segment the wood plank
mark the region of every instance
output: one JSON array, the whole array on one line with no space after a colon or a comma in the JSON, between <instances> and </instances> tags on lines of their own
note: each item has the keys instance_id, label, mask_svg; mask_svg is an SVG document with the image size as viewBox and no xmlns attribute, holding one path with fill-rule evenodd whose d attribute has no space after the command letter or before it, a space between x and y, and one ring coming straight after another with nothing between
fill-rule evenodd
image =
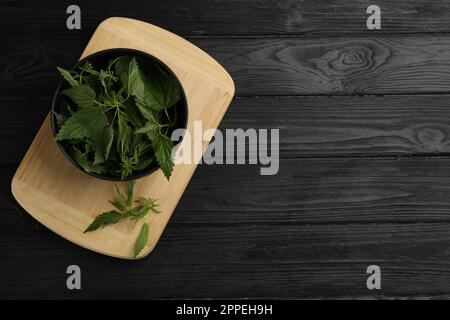
<instances>
[{"instance_id":1,"label":"wood plank","mask_svg":"<svg viewBox=\"0 0 450 320\"><path fill-rule=\"evenodd\" d=\"M280 132L280 158L337 157L354 156L448 155L450 151L450 95L401 95L399 96L358 96L354 97L342 96L320 96L316 97L296 96L272 97L239 97L234 100L220 128L224 130L228 128L268 128L278 128Z\"/></svg>"},{"instance_id":2,"label":"wood plank","mask_svg":"<svg viewBox=\"0 0 450 320\"><path fill-rule=\"evenodd\" d=\"M244 298L278 297L282 298L359 297L426 296L447 295L450 290L450 266L448 255L450 224L419 224L393 224L312 226L280 225L229 227L189 227L181 228L170 225L159 246L151 257L132 264L99 256L76 247L49 233L0 233L0 246L4 260L0 277L0 294L12 298L38 297L43 298L59 297L100 298ZM82 289L72 293L65 288L66 267L72 264L80 265L83 274ZM380 265L382 272L382 291L369 291L366 287L366 267L372 264Z\"/></svg>"},{"instance_id":3,"label":"wood plank","mask_svg":"<svg viewBox=\"0 0 450 320\"><path fill-rule=\"evenodd\" d=\"M450 158L360 159L351 159L312 159L308 160L290 159L281 161L279 174L274 176L259 176L259 167L250 165L228 166L199 166L198 170L176 209L172 224L182 226L191 224L236 226L249 224L253 225L290 224L338 224L379 223L450 222ZM10 178L15 166L1 166L4 176L0 185L5 203L1 209L5 217L17 216L17 206L7 196ZM11 218L13 222L8 225L13 225L16 218ZM211 175L216 178L211 182Z\"/></svg>"},{"instance_id":4,"label":"wood plank","mask_svg":"<svg viewBox=\"0 0 450 320\"><path fill-rule=\"evenodd\" d=\"M448 250L450 238L450 162L449 158L355 159L288 159L282 161L279 176L261 177L256 166L200 166L157 247L151 257L131 265L83 250L48 231L28 216L19 213L5 196L7 192L7 173L12 174L14 166L0 166L1 218L3 222L0 231L0 248L5 259L4 271L0 273L0 292L7 292L9 297L27 297L37 293L43 297L66 296L70 293L64 289L65 268L74 262L83 268L85 290L78 293L80 297L149 297L275 297L392 296L431 296L448 294L450 280ZM365 287L365 269L370 263L382 266L383 292L369 292ZM130 284L122 291L124 281ZM214 184L210 179L212 173L215 178Z\"/></svg>"},{"instance_id":5,"label":"wood plank","mask_svg":"<svg viewBox=\"0 0 450 320\"><path fill-rule=\"evenodd\" d=\"M243 39L195 39L194 43L217 59L230 73L235 81L238 96L269 95L328 95L443 93L450 93L450 40L447 36L437 35L435 36L398 36L313 39L288 38L264 39L251 38ZM68 67L76 61L85 41L73 41L68 39L42 40L38 38L25 43L21 40L13 41L0 46L1 58L9 63L0 72L1 78L6 80L1 82L0 91L2 96L49 96L54 93L59 77L55 69L56 65Z\"/></svg>"},{"instance_id":6,"label":"wood plank","mask_svg":"<svg viewBox=\"0 0 450 320\"><path fill-rule=\"evenodd\" d=\"M382 9L382 31L366 30L366 8L374 2L362 0L331 0L327 1L307 0L302 1L282 0L223 0L193 0L189 1L173 0L136 1L132 3L118 1L108 5L99 1L78 0L76 4L82 8L82 32L70 32L65 28L66 9L72 2L55 0L35 1L16 0L3 2L0 7L1 17L0 21L1 37L6 37L9 33L31 38L39 34L49 38L65 35L92 33L97 24L104 19L111 16L124 16L144 20L185 36L250 35L283 35L288 34L315 35L408 33L450 32L450 5L448 1L436 0L401 0L395 1L379 0L375 3Z\"/></svg>"},{"instance_id":7,"label":"wood plank","mask_svg":"<svg viewBox=\"0 0 450 320\"><path fill-rule=\"evenodd\" d=\"M238 97L234 99L220 127L221 130L240 128L247 129L251 128L280 129L280 157L284 159L326 157L365 156L363 157L382 156L445 155L450 154L450 95L401 95L399 96L361 96L353 97L339 96L331 97L327 96L311 97L306 96L264 97ZM0 98L0 105L7 105L11 110L0 119L0 164L17 164L23 156L50 108L51 99L47 97Z\"/></svg>"},{"instance_id":8,"label":"wood plank","mask_svg":"<svg viewBox=\"0 0 450 320\"><path fill-rule=\"evenodd\" d=\"M450 40L444 36L394 36L390 37L366 37L311 39L282 38L278 39L237 39L205 41L207 51L217 58L229 71L235 81L238 95L316 95L369 94L444 93L450 91Z\"/></svg>"},{"instance_id":9,"label":"wood plank","mask_svg":"<svg viewBox=\"0 0 450 320\"><path fill-rule=\"evenodd\" d=\"M26 151L32 143L34 137L51 108L51 98L47 97L43 98L35 97L25 97L23 98L0 98L0 105L4 106L8 106L9 110L3 117L0 117L0 164L12 163L17 165L24 156Z\"/></svg>"},{"instance_id":10,"label":"wood plank","mask_svg":"<svg viewBox=\"0 0 450 320\"><path fill-rule=\"evenodd\" d=\"M274 176L259 176L259 167L246 165L236 166L200 166L178 207L173 222L183 224L198 223L207 224L211 223L235 225L246 224L333 224L395 222L401 223L422 222L450 222L450 158L363 159L314 159L308 160L292 159L280 161L280 172ZM210 175L215 177L214 182L209 179Z\"/></svg>"},{"instance_id":11,"label":"wood plank","mask_svg":"<svg viewBox=\"0 0 450 320\"><path fill-rule=\"evenodd\" d=\"M255 222L239 223L185 223L169 224L167 233L161 238L161 246L156 247L147 265L218 265L244 263L249 264L290 263L295 264L321 262L333 262L337 263L373 261L384 262L421 261L433 263L449 263L450 222L416 223L348 223L298 224L282 221L274 217L271 223L260 224ZM46 257L48 252L35 249L46 245L56 252L52 257L60 257L66 250L68 256L79 256L81 260L96 256L79 248L63 239L53 240L58 237L43 227L38 230L30 229L27 234L23 232L2 230L0 234L2 251L6 256L20 256L29 251L36 251L36 257ZM114 259L93 259L93 261L118 261ZM29 244L27 239L36 239ZM54 241L54 245L48 245L49 241Z\"/></svg>"}]
</instances>

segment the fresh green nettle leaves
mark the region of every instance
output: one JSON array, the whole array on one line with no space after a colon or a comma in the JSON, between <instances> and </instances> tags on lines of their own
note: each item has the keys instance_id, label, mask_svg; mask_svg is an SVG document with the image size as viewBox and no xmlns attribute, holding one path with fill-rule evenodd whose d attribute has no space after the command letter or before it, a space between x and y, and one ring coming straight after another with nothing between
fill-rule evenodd
<instances>
[{"instance_id":1,"label":"fresh green nettle leaves","mask_svg":"<svg viewBox=\"0 0 450 320\"><path fill-rule=\"evenodd\" d=\"M134 57L125 56L109 61L106 69L97 70L88 62L75 71L69 71L57 68L70 87L62 91L63 97L59 112L54 114L58 128L56 140L66 143L73 158L86 172L117 175L123 179L138 171L144 170L156 160L168 180L171 175L174 165L172 157L173 144L169 137L174 121L166 110L176 105L180 98L180 89L176 81L157 66L145 66L145 71ZM149 212L158 213L158 204L154 199L141 197L134 199L134 180L127 183L126 194L122 193L115 184L116 198L110 202L115 209L99 214L84 232L91 232L109 225L115 224L124 219L136 222L144 218ZM135 243L134 256L138 255L146 245L149 235L149 224L143 223Z\"/></svg>"},{"instance_id":2,"label":"fresh green nettle leaves","mask_svg":"<svg viewBox=\"0 0 450 320\"><path fill-rule=\"evenodd\" d=\"M95 105L95 100L96 94L94 90L92 89L87 85L78 85L71 88L62 91L62 94L66 95L68 97L73 101L81 108L91 107Z\"/></svg>"},{"instance_id":3,"label":"fresh green nettle leaves","mask_svg":"<svg viewBox=\"0 0 450 320\"><path fill-rule=\"evenodd\" d=\"M133 221L137 221L144 218L150 211L154 213L160 213L156 200L150 198L140 197L135 200L134 197L134 187L135 181L128 181L126 189L126 194L122 193L117 185L115 185L116 199L109 201L114 206L116 210L105 212L97 216L84 232L90 232L109 225L115 224L124 219L128 219ZM134 253L135 258L139 254L146 244L148 240L149 232L149 226L147 223L143 223L139 234L135 244Z\"/></svg>"},{"instance_id":4,"label":"fresh green nettle leaves","mask_svg":"<svg viewBox=\"0 0 450 320\"><path fill-rule=\"evenodd\" d=\"M168 180L171 175L174 164L172 157L173 144L169 137L174 122L167 110L175 105L180 100L180 87L174 79L158 66L145 64L133 57L123 56L109 61L106 69L96 70L88 61L76 71L68 71L58 67L59 71L70 87L61 92L64 97L60 111L54 114L59 128L56 139L65 143L70 149L70 153L78 164L87 172L115 175L123 179L146 168L156 161ZM108 213L103 219L115 217L115 213Z\"/></svg>"},{"instance_id":5,"label":"fresh green nettle leaves","mask_svg":"<svg viewBox=\"0 0 450 320\"><path fill-rule=\"evenodd\" d=\"M145 222L142 226L139 234L135 244L135 249L134 256L136 257L144 247L148 241L149 233L149 225L146 223Z\"/></svg>"},{"instance_id":6,"label":"fresh green nettle leaves","mask_svg":"<svg viewBox=\"0 0 450 320\"><path fill-rule=\"evenodd\" d=\"M91 138L94 140L98 139L97 135L103 134L103 128L106 128L108 123L106 116L102 108L94 107L87 108L81 109L68 117L65 121L56 135L56 139L59 141L68 139L87 138Z\"/></svg>"}]
</instances>

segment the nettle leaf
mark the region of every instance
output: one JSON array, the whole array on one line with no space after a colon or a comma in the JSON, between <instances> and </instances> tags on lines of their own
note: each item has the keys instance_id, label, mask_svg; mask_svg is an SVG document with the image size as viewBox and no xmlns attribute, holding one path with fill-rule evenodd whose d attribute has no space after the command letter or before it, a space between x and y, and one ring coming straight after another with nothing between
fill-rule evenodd
<instances>
[{"instance_id":1,"label":"nettle leaf","mask_svg":"<svg viewBox=\"0 0 450 320\"><path fill-rule=\"evenodd\" d=\"M132 215L131 220L137 220L141 219L147 215L149 211L151 211L155 213L159 213L161 212L157 209L158 207L157 201L151 198L139 197L138 199L134 201L134 202L138 204L132 211Z\"/></svg>"},{"instance_id":2,"label":"nettle leaf","mask_svg":"<svg viewBox=\"0 0 450 320\"><path fill-rule=\"evenodd\" d=\"M79 70L81 70L88 73L92 75L98 76L99 74L99 72L95 70L94 69L94 68L90 62L86 61L83 66L78 67L81 69Z\"/></svg>"},{"instance_id":3,"label":"nettle leaf","mask_svg":"<svg viewBox=\"0 0 450 320\"><path fill-rule=\"evenodd\" d=\"M149 233L149 225L146 223L145 222L142 226L139 234L135 244L135 249L134 256L137 257L142 250L144 248L148 241Z\"/></svg>"},{"instance_id":4,"label":"nettle leaf","mask_svg":"<svg viewBox=\"0 0 450 320\"><path fill-rule=\"evenodd\" d=\"M110 90L111 82L113 82L117 81L117 77L115 77L113 73L109 71L101 70L99 74L99 79L102 85L105 90ZM113 91L110 92L114 95L115 92Z\"/></svg>"},{"instance_id":5,"label":"nettle leaf","mask_svg":"<svg viewBox=\"0 0 450 320\"><path fill-rule=\"evenodd\" d=\"M133 197L135 181L133 180L127 182L127 196L126 203L128 207L131 207L133 202Z\"/></svg>"},{"instance_id":6,"label":"nettle leaf","mask_svg":"<svg viewBox=\"0 0 450 320\"><path fill-rule=\"evenodd\" d=\"M91 172L99 174L103 173L106 171L105 167L91 162L88 157L87 154L83 153L79 150L73 146L72 150L72 154L75 160L85 171L89 173Z\"/></svg>"},{"instance_id":7,"label":"nettle leaf","mask_svg":"<svg viewBox=\"0 0 450 320\"><path fill-rule=\"evenodd\" d=\"M109 200L110 203L119 210L123 212L126 212L127 208L126 209L125 203L124 205L118 197L117 199L113 200Z\"/></svg>"},{"instance_id":8,"label":"nettle leaf","mask_svg":"<svg viewBox=\"0 0 450 320\"><path fill-rule=\"evenodd\" d=\"M112 125L108 125L103 129L99 130L95 130L92 135L92 139L95 141L96 147L94 164L104 163L108 158L110 152L114 137L114 130Z\"/></svg>"},{"instance_id":9,"label":"nettle leaf","mask_svg":"<svg viewBox=\"0 0 450 320\"><path fill-rule=\"evenodd\" d=\"M148 210L150 210L155 213L159 213L161 212L157 209L158 207L158 205L157 200L150 198L140 197L135 200L135 201L138 205L144 207Z\"/></svg>"},{"instance_id":10,"label":"nettle leaf","mask_svg":"<svg viewBox=\"0 0 450 320\"><path fill-rule=\"evenodd\" d=\"M157 200L151 198L141 197L143 196L139 197L133 202L140 204L139 205L147 206L148 207L155 208L158 206L157 201ZM156 210L155 212L159 212L158 213L160 212Z\"/></svg>"},{"instance_id":11,"label":"nettle leaf","mask_svg":"<svg viewBox=\"0 0 450 320\"><path fill-rule=\"evenodd\" d=\"M134 132L136 134L146 134L154 131L157 127L154 123L149 122L148 121L144 127L142 127Z\"/></svg>"},{"instance_id":12,"label":"nettle leaf","mask_svg":"<svg viewBox=\"0 0 450 320\"><path fill-rule=\"evenodd\" d=\"M123 84L125 89L125 93L129 95L142 95L143 87L140 77L140 73L138 65L135 58L132 58L125 56L116 61L114 66L116 73L120 79L122 84Z\"/></svg>"},{"instance_id":13,"label":"nettle leaf","mask_svg":"<svg viewBox=\"0 0 450 320\"><path fill-rule=\"evenodd\" d=\"M129 219L134 220L139 220L143 218L147 215L149 210L147 208L140 206L136 206L138 207L133 208L132 213L132 217Z\"/></svg>"},{"instance_id":14,"label":"nettle leaf","mask_svg":"<svg viewBox=\"0 0 450 320\"><path fill-rule=\"evenodd\" d=\"M175 105L180 100L180 89L178 84L175 79L167 74L157 66L155 66L148 71L145 75L140 73L141 80L143 84L143 91L138 91L139 95L136 96L140 103L147 107L157 111L161 111Z\"/></svg>"},{"instance_id":15,"label":"nettle leaf","mask_svg":"<svg viewBox=\"0 0 450 320\"><path fill-rule=\"evenodd\" d=\"M133 166L133 169L137 171L138 171L142 170L146 168L153 162L154 158L152 157L149 159L143 160L139 163Z\"/></svg>"},{"instance_id":16,"label":"nettle leaf","mask_svg":"<svg viewBox=\"0 0 450 320\"><path fill-rule=\"evenodd\" d=\"M121 192L117 184L114 184L114 186L116 194L116 199L108 201L119 210L125 213L126 211L127 213L130 209L128 205L127 204L127 199L125 195L121 193Z\"/></svg>"},{"instance_id":17,"label":"nettle leaf","mask_svg":"<svg viewBox=\"0 0 450 320\"><path fill-rule=\"evenodd\" d=\"M171 175L174 166L173 155L172 157L173 142L167 137L157 132L151 135L153 149L154 149L156 159L159 165L167 179L169 179Z\"/></svg>"},{"instance_id":18,"label":"nettle leaf","mask_svg":"<svg viewBox=\"0 0 450 320\"><path fill-rule=\"evenodd\" d=\"M139 128L143 126L144 126L146 119L142 117L142 114L139 109L134 102L133 99L128 99L123 103L128 115L128 117L134 128Z\"/></svg>"},{"instance_id":19,"label":"nettle leaf","mask_svg":"<svg viewBox=\"0 0 450 320\"><path fill-rule=\"evenodd\" d=\"M181 90L176 79L156 64L139 64L135 57L123 56L109 61L104 69L97 69L88 62L82 65L77 72L58 69L71 87L62 92L76 107L61 109L54 115L59 128L56 137L58 141L64 141L75 149L76 161L88 172L106 172L124 178L146 168L156 161L163 171L165 176L169 179L174 166L172 156L173 143L165 136L172 128L176 120L170 119L166 109L172 107L180 100Z\"/></svg>"},{"instance_id":20,"label":"nettle leaf","mask_svg":"<svg viewBox=\"0 0 450 320\"><path fill-rule=\"evenodd\" d=\"M91 107L94 106L95 97L96 97L95 91L88 86L86 85L79 85L68 89L63 90L62 93L68 97L73 101L81 108Z\"/></svg>"},{"instance_id":21,"label":"nettle leaf","mask_svg":"<svg viewBox=\"0 0 450 320\"><path fill-rule=\"evenodd\" d=\"M153 120L154 118L153 114L154 112L155 111L146 106L146 103L140 100L136 97L135 100L136 105L144 118L148 120Z\"/></svg>"},{"instance_id":22,"label":"nettle leaf","mask_svg":"<svg viewBox=\"0 0 450 320\"><path fill-rule=\"evenodd\" d=\"M124 113L120 112L117 114L118 134L118 149L122 149L123 150L128 148L131 144L131 129L128 125L127 121L126 116Z\"/></svg>"},{"instance_id":23,"label":"nettle leaf","mask_svg":"<svg viewBox=\"0 0 450 320\"><path fill-rule=\"evenodd\" d=\"M106 226L107 225L115 224L125 217L122 213L112 210L114 211L105 212L96 217L95 219L88 227L84 232L84 233L93 231Z\"/></svg>"},{"instance_id":24,"label":"nettle leaf","mask_svg":"<svg viewBox=\"0 0 450 320\"><path fill-rule=\"evenodd\" d=\"M136 221L145 217L150 210L155 213L160 213L157 209L158 205L155 199L140 197L135 200L133 199L134 195L135 180L128 182L126 186L126 194L122 193L116 183L114 186L117 197L114 201L110 201L119 211L113 210L106 212L104 212L96 217L92 223L88 226L84 232L90 232L106 226L114 224L125 218ZM139 255L148 242L149 234L149 227L148 223L143 223L140 231L134 245L134 257ZM133 203L138 204L133 209Z\"/></svg>"},{"instance_id":25,"label":"nettle leaf","mask_svg":"<svg viewBox=\"0 0 450 320\"><path fill-rule=\"evenodd\" d=\"M58 67L57 68L58 70L65 80L73 87L80 85L78 84L80 83L76 80L74 78L70 72L62 68Z\"/></svg>"},{"instance_id":26,"label":"nettle leaf","mask_svg":"<svg viewBox=\"0 0 450 320\"><path fill-rule=\"evenodd\" d=\"M90 107L88 108L80 109L80 110L72 114L72 116L67 119L57 133L56 138L58 141L72 139L78 139L87 137L91 137L99 128L105 128L107 125L107 119L102 109L98 107Z\"/></svg>"},{"instance_id":27,"label":"nettle leaf","mask_svg":"<svg viewBox=\"0 0 450 320\"><path fill-rule=\"evenodd\" d=\"M112 59L108 62L107 69L110 70L116 63L118 61L125 58L125 56L119 56L121 57L117 57L113 59Z\"/></svg>"},{"instance_id":28,"label":"nettle leaf","mask_svg":"<svg viewBox=\"0 0 450 320\"><path fill-rule=\"evenodd\" d=\"M152 149L151 142L146 135L134 135L133 138L133 148L138 155L143 155L144 153L148 153L148 151Z\"/></svg>"},{"instance_id":29,"label":"nettle leaf","mask_svg":"<svg viewBox=\"0 0 450 320\"><path fill-rule=\"evenodd\" d=\"M67 119L67 118L64 114L60 114L53 111L54 116L55 116L58 127L60 127L64 124Z\"/></svg>"}]
</instances>

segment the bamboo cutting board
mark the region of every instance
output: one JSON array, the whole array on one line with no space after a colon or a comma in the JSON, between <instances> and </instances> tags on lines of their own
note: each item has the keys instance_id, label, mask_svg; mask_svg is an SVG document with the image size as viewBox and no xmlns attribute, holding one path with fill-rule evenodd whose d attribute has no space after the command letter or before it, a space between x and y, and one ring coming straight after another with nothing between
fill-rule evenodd
<instances>
[{"instance_id":1,"label":"bamboo cutting board","mask_svg":"<svg viewBox=\"0 0 450 320\"><path fill-rule=\"evenodd\" d=\"M44 122L16 172L12 182L12 193L20 205L37 220L61 236L83 247L103 254L120 258L133 259L133 248L142 223L146 222L150 224L149 241L137 258L141 258L149 254L155 246L196 168L196 164L186 164L176 165L169 182L159 169L136 182L135 191L136 196L149 196L159 200L161 214L150 214L135 226L130 221L122 221L115 225L90 233L84 234L85 229L99 213L113 209L107 200L114 199L113 183L92 177L82 172L67 160L57 145L52 134L49 115ZM222 66L200 49L189 42L174 34L153 25L133 19L113 17L102 22L96 30L80 58L101 50L112 48L131 48L146 52L158 58L171 68L180 80L186 93L189 111L188 118L188 129L193 135L193 124L195 120L202 121L203 130L217 128L234 95L234 85L232 79ZM194 139L185 139L182 143L194 143ZM204 141L202 146L204 151L210 141Z\"/></svg>"}]
</instances>

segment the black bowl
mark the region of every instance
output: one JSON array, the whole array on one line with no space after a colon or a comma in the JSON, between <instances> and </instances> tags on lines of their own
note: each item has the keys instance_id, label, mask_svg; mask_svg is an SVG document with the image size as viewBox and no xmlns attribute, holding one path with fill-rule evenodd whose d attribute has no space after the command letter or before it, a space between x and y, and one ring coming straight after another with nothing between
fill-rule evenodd
<instances>
[{"instance_id":1,"label":"black bowl","mask_svg":"<svg viewBox=\"0 0 450 320\"><path fill-rule=\"evenodd\" d=\"M175 106L169 109L168 112L177 115L175 124L173 130L181 128L186 130L188 118L188 107L186 95L180 81L172 70L164 63L155 57L147 53L137 50L125 48L115 48L97 52L78 61L69 71L77 70L79 66L83 65L88 60L96 69L101 68L105 68L110 60L125 55L135 57L145 62L157 64L161 69L165 71L175 79L180 87L181 97ZM155 161L148 167L142 171L138 171L123 179L117 176L106 174L88 173L73 159L67 149L69 144L64 141L56 141L59 147L67 159L81 171L91 176L102 179L114 181L125 181L137 179L145 176L160 168ZM52 103L51 122L52 130L55 137L58 129L54 112L58 113L61 105L61 96L60 92L65 89L70 87L66 81L62 79L57 88ZM182 136L180 140L174 147L174 151L179 145L183 138Z\"/></svg>"}]
</instances>

